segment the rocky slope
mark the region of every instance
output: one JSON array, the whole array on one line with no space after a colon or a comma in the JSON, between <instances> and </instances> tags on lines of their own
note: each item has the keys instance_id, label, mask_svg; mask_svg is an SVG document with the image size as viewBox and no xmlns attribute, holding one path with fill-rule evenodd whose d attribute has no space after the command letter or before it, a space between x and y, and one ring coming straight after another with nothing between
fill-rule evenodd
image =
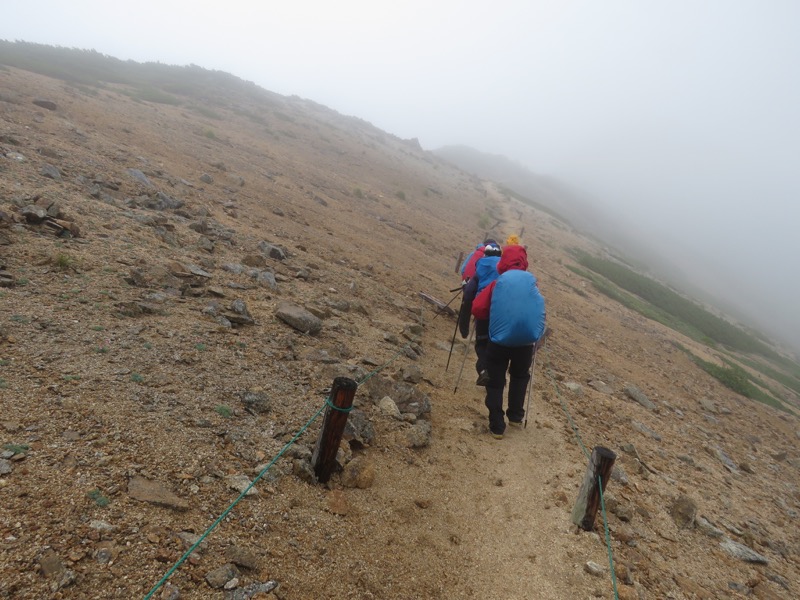
<instances>
[{"instance_id":1,"label":"rocky slope","mask_svg":"<svg viewBox=\"0 0 800 600\"><path fill-rule=\"evenodd\" d=\"M800 592L797 419L735 395L690 363L675 342L712 361L709 350L608 300L567 269L570 248L598 249L553 217L525 206L407 142L299 98L230 92L165 105L137 100L124 85L85 87L11 68L0 69L0 426L0 598L143 598L259 474L260 480L152 596L158 598L564 598L615 597L603 532L577 534L569 516L587 463L583 450L602 444L619 455L607 493L609 529L619 598L793 598ZM488 437L480 388L475 388L470 354L454 394L465 347L460 339L445 371L454 323L420 298L419 291L449 301L457 255L482 238L487 216L498 238L521 231L547 303L552 338L538 358L529 426L499 442ZM309 480L308 465L328 387L341 374L361 382L340 458L345 467L327 486Z\"/></svg>"}]
</instances>

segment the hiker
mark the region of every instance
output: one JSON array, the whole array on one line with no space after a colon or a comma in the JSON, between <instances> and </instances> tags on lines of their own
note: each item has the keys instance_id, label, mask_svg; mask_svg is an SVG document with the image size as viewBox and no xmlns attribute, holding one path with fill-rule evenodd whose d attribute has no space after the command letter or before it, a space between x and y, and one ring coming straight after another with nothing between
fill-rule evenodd
<instances>
[{"instance_id":1,"label":"hiker","mask_svg":"<svg viewBox=\"0 0 800 600\"><path fill-rule=\"evenodd\" d=\"M462 285L464 285L475 275L475 264L483 255L483 249L487 242L483 242L476 245L475 249L471 252L467 256L462 263L460 270L462 277Z\"/></svg>"},{"instance_id":2,"label":"hiker","mask_svg":"<svg viewBox=\"0 0 800 600\"><path fill-rule=\"evenodd\" d=\"M462 305L465 309L459 315L459 328L462 338L466 338L469 332L470 317L473 300L478 294L499 276L497 266L502 254L500 246L492 240L483 247L483 256L476 261L475 274L464 287ZM485 386L488 381L488 373L485 366L485 357L486 349L489 339L489 321L484 319L475 319L475 334L476 370L478 374L476 385Z\"/></svg>"},{"instance_id":3,"label":"hiker","mask_svg":"<svg viewBox=\"0 0 800 600\"><path fill-rule=\"evenodd\" d=\"M462 288L468 284L469 280L473 278L475 274L476 264L483 256L484 250L487 244L498 244L494 239L488 238L485 241L477 245L475 249L466 258L463 262L461 267L462 281ZM461 326L461 322L465 323L464 328L461 329L463 338L468 335L471 316L471 299L469 303L462 301L459 311L458 322L459 329Z\"/></svg>"},{"instance_id":4,"label":"hiker","mask_svg":"<svg viewBox=\"0 0 800 600\"><path fill-rule=\"evenodd\" d=\"M487 238L485 241L477 245L475 249L466 257L461 266L462 282L462 288L474 277L477 261L483 257L484 249L487 244L498 244L493 238ZM468 333L469 327L469 323L471 316L471 303L466 303L462 300L458 319L460 324L463 318L466 323L466 330ZM462 333L462 337L466 337L466 335Z\"/></svg>"},{"instance_id":5,"label":"hiker","mask_svg":"<svg viewBox=\"0 0 800 600\"><path fill-rule=\"evenodd\" d=\"M545 301L538 289L536 276L526 271L528 267L527 252L522 245L505 246L497 266L499 276L476 296L472 304L472 313L476 319L489 319L489 339L486 350L486 369L488 373L486 388L485 404L489 411L489 428L493 438L502 439L506 428L505 415L512 426L521 427L525 414L524 404L526 391L531 376L530 372L535 344L545 332ZM503 409L503 393L506 383L506 370L509 374L507 413Z\"/></svg>"}]
</instances>

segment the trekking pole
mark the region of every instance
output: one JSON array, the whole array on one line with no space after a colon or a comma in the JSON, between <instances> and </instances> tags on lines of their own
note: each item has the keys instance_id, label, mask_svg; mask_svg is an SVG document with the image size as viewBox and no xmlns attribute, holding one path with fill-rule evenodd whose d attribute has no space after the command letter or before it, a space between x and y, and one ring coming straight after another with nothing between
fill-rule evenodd
<instances>
[{"instance_id":1,"label":"trekking pole","mask_svg":"<svg viewBox=\"0 0 800 600\"><path fill-rule=\"evenodd\" d=\"M449 353L445 371L447 372L450 362L453 350L455 339L458 331L459 325L459 321L457 317L455 327L451 342L451 345Z\"/></svg>"},{"instance_id":2,"label":"trekking pole","mask_svg":"<svg viewBox=\"0 0 800 600\"><path fill-rule=\"evenodd\" d=\"M524 421L523 428L527 427L528 416L528 412L532 390L532 386L534 377L537 351L534 349L532 364L527 397L526 401L525 410L525 417Z\"/></svg>"},{"instance_id":3,"label":"trekking pole","mask_svg":"<svg viewBox=\"0 0 800 600\"><path fill-rule=\"evenodd\" d=\"M532 391L532 387L535 369L536 356L539 349L545 345L552 331L549 327L546 327L544 333L538 342L534 345L534 349L531 372L525 410L525 416L523 428L527 428L528 412L528 408Z\"/></svg>"},{"instance_id":4,"label":"trekking pole","mask_svg":"<svg viewBox=\"0 0 800 600\"><path fill-rule=\"evenodd\" d=\"M436 314L431 321L435 320L438 316L444 312L446 308L448 308L451 303L460 295L464 288L459 287L457 292L453 298L449 301L443 307L439 308ZM451 292L456 290L450 290Z\"/></svg>"},{"instance_id":5,"label":"trekking pole","mask_svg":"<svg viewBox=\"0 0 800 600\"><path fill-rule=\"evenodd\" d=\"M461 366L459 372L458 376L453 393L455 394L458 388L463 371L464 366L469 349L474 336L475 330L475 326L474 321L471 328L469 337L466 344Z\"/></svg>"}]
</instances>

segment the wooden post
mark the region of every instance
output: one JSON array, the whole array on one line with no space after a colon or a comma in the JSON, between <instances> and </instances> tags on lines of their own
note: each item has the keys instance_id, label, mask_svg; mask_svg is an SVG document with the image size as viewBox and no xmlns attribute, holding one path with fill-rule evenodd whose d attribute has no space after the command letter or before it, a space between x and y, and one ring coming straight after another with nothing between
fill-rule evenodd
<instances>
[{"instance_id":1,"label":"wooden post","mask_svg":"<svg viewBox=\"0 0 800 600\"><path fill-rule=\"evenodd\" d=\"M464 252L462 251L460 252L459 252L455 266L455 273L460 273L460 267L463 261L464 256Z\"/></svg>"},{"instance_id":2,"label":"wooden post","mask_svg":"<svg viewBox=\"0 0 800 600\"><path fill-rule=\"evenodd\" d=\"M322 427L312 457L312 465L318 481L322 483L328 482L333 472L339 447L343 433L358 385L354 380L346 377L335 377L329 398L330 404L337 408L327 407Z\"/></svg>"},{"instance_id":3,"label":"wooden post","mask_svg":"<svg viewBox=\"0 0 800 600\"><path fill-rule=\"evenodd\" d=\"M595 518L600 505L600 490L598 486L598 476L602 484L602 491L605 491L616 457L615 453L604 447L598 446L593 449L590 460L583 482L579 491L578 498L572 512L572 520L574 524L586 531L593 531Z\"/></svg>"}]
</instances>

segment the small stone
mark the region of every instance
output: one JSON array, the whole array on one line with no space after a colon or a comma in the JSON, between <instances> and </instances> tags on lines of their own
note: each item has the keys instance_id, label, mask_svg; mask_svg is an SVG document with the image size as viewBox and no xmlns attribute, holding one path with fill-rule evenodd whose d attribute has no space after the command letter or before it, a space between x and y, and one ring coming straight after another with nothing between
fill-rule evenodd
<instances>
[{"instance_id":1,"label":"small stone","mask_svg":"<svg viewBox=\"0 0 800 600\"><path fill-rule=\"evenodd\" d=\"M684 529L693 528L695 525L695 521L697 509L697 505L692 499L687 496L681 496L675 500L670 508L670 513L675 523L679 528Z\"/></svg>"},{"instance_id":2,"label":"small stone","mask_svg":"<svg viewBox=\"0 0 800 600\"><path fill-rule=\"evenodd\" d=\"M372 463L362 456L357 456L344 467L341 478L343 486L351 488L367 489L373 485L375 477L375 470Z\"/></svg>"},{"instance_id":3,"label":"small stone","mask_svg":"<svg viewBox=\"0 0 800 600\"><path fill-rule=\"evenodd\" d=\"M226 550L225 555L226 559L237 566L252 570L256 570L258 567L258 559L255 553L249 549L241 546L231 545Z\"/></svg>"},{"instance_id":4,"label":"small stone","mask_svg":"<svg viewBox=\"0 0 800 600\"><path fill-rule=\"evenodd\" d=\"M225 482L230 488L242 493L247 489L246 496L251 496L258 495L258 490L254 487L247 488L252 484L251 480L246 475L240 474L235 474L233 475L229 475L225 477Z\"/></svg>"},{"instance_id":5,"label":"small stone","mask_svg":"<svg viewBox=\"0 0 800 600\"><path fill-rule=\"evenodd\" d=\"M762 564L768 564L768 559L742 544L726 538L720 545L727 553L736 558L746 562Z\"/></svg>"},{"instance_id":6,"label":"small stone","mask_svg":"<svg viewBox=\"0 0 800 600\"><path fill-rule=\"evenodd\" d=\"M584 566L584 571L595 577L602 577L606 571L603 567L592 561L588 561Z\"/></svg>"},{"instance_id":7,"label":"small stone","mask_svg":"<svg viewBox=\"0 0 800 600\"><path fill-rule=\"evenodd\" d=\"M231 563L227 563L207 573L205 578L210 587L217 589L223 588L225 584L239 576L239 570Z\"/></svg>"},{"instance_id":8,"label":"small stone","mask_svg":"<svg viewBox=\"0 0 800 600\"><path fill-rule=\"evenodd\" d=\"M57 104L50 100L42 98L37 98L33 100L33 104L51 111L57 110Z\"/></svg>"}]
</instances>

